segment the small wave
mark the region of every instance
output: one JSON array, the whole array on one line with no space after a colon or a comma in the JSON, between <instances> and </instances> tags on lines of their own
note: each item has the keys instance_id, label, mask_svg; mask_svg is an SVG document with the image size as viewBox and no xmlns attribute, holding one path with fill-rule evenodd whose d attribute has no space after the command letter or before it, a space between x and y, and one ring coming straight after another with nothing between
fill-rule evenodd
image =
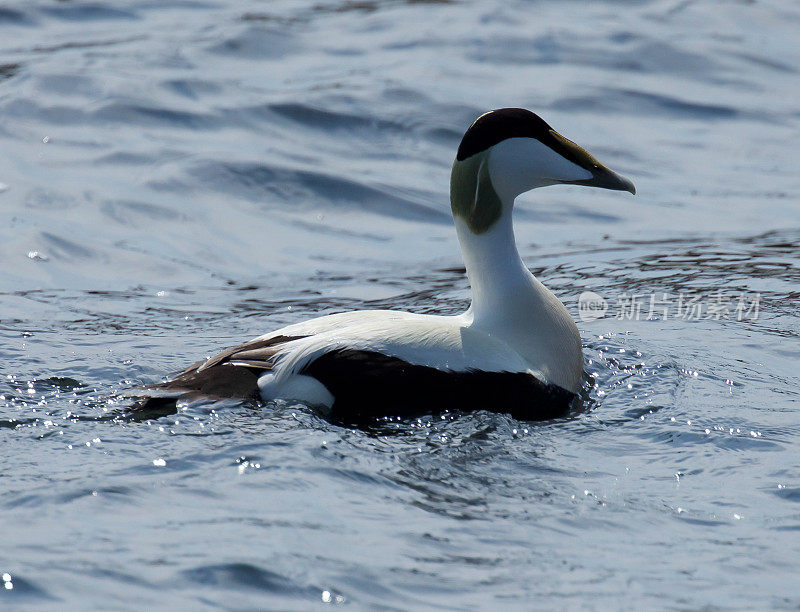
<instances>
[{"instance_id":1,"label":"small wave","mask_svg":"<svg viewBox=\"0 0 800 612\"><path fill-rule=\"evenodd\" d=\"M123 225L140 226L154 222L163 221L185 221L189 218L180 212L164 206L145 202L129 201L112 201L104 203L101 207L101 211L111 219Z\"/></svg>"},{"instance_id":2,"label":"small wave","mask_svg":"<svg viewBox=\"0 0 800 612\"><path fill-rule=\"evenodd\" d=\"M5 23L9 24L30 26L35 24L36 22L30 15L24 12L8 8L0 7L0 23Z\"/></svg>"},{"instance_id":3,"label":"small wave","mask_svg":"<svg viewBox=\"0 0 800 612\"><path fill-rule=\"evenodd\" d=\"M739 117L742 111L731 106L687 101L674 96L636 90L607 88L603 95L570 96L559 99L554 103L554 107L564 110L595 110L602 109L608 112L615 112L627 115L662 116L671 116L701 120L729 120Z\"/></svg>"},{"instance_id":4,"label":"small wave","mask_svg":"<svg viewBox=\"0 0 800 612\"><path fill-rule=\"evenodd\" d=\"M280 103L270 105L270 110L279 116L286 118L311 128L325 130L327 134L332 130L343 130L349 132L366 129L377 134L386 134L386 132L402 132L405 128L399 122L382 119L368 115L339 112L329 109L318 108L300 103Z\"/></svg>"},{"instance_id":5,"label":"small wave","mask_svg":"<svg viewBox=\"0 0 800 612\"><path fill-rule=\"evenodd\" d=\"M103 107L92 113L95 119L103 123L115 123L130 125L148 125L168 127L178 129L182 128L197 129L216 129L220 127L218 119L214 115L158 106L147 106L139 104L116 102Z\"/></svg>"},{"instance_id":6,"label":"small wave","mask_svg":"<svg viewBox=\"0 0 800 612\"><path fill-rule=\"evenodd\" d=\"M316 171L292 169L253 163L237 163L219 162L195 167L191 172L194 177L212 189L229 193L272 207L296 210L298 206L317 208L331 207L335 209L342 207L368 212L388 217L448 224L452 223L450 214L401 197L391 192L390 188L366 185L357 181Z\"/></svg>"},{"instance_id":7,"label":"small wave","mask_svg":"<svg viewBox=\"0 0 800 612\"><path fill-rule=\"evenodd\" d=\"M65 4L61 6L45 6L40 8L41 12L47 16L67 21L75 21L79 22L107 20L135 20L139 18L136 13L109 6L108 3L102 4L101 3L95 4L88 3L86 4Z\"/></svg>"},{"instance_id":8,"label":"small wave","mask_svg":"<svg viewBox=\"0 0 800 612\"><path fill-rule=\"evenodd\" d=\"M230 589L248 588L273 594L308 599L318 599L322 589L300 584L285 576L248 563L230 563L226 564L200 566L182 571L181 576L186 580L195 584Z\"/></svg>"},{"instance_id":9,"label":"small wave","mask_svg":"<svg viewBox=\"0 0 800 612\"><path fill-rule=\"evenodd\" d=\"M6 80L16 75L19 70L21 66L19 63L9 63L5 64L0 64L0 81Z\"/></svg>"},{"instance_id":10,"label":"small wave","mask_svg":"<svg viewBox=\"0 0 800 612\"><path fill-rule=\"evenodd\" d=\"M279 59L288 55L299 48L289 30L284 29L251 26L243 29L234 36L230 36L208 48L213 53L243 59L252 59L269 60Z\"/></svg>"},{"instance_id":11,"label":"small wave","mask_svg":"<svg viewBox=\"0 0 800 612\"><path fill-rule=\"evenodd\" d=\"M11 609L17 605L23 605L30 600L37 601L41 604L41 600L56 600L45 588L28 579L12 570L3 574L3 578L9 578L9 580L4 580L0 587L0 606L6 605Z\"/></svg>"}]
</instances>

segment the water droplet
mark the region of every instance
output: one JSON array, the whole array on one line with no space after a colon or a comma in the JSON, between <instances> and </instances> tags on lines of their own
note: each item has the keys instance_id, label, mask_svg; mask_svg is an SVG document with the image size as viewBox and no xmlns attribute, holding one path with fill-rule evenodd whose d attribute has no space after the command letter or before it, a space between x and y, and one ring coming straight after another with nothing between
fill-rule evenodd
<instances>
[{"instance_id":1,"label":"water droplet","mask_svg":"<svg viewBox=\"0 0 800 612\"><path fill-rule=\"evenodd\" d=\"M330 592L326 590L324 592L323 590L321 597L323 602L326 603L330 603L332 600L332 596Z\"/></svg>"}]
</instances>

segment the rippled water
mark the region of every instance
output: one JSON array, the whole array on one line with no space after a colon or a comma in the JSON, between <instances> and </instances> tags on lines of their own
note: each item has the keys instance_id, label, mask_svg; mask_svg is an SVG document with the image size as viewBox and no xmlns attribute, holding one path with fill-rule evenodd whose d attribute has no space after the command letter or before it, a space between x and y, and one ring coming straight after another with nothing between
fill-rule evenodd
<instances>
[{"instance_id":1,"label":"rippled water","mask_svg":"<svg viewBox=\"0 0 800 612\"><path fill-rule=\"evenodd\" d=\"M800 11L793 3L660 1L623 2L271 1L10 1L0 7L0 352L1 507L0 606L6 607L301 609L327 604L373 609L608 608L796 608L800 603L800 426L799 422L800 179L796 167L800 126ZM567 187L529 193L517 206L517 235L525 260L579 318L578 295L591 290L607 302L606 317L579 322L590 376L583 411L553 423L526 423L489 413L435 415L412 422L387 419L360 430L336 426L298 405L192 404L181 416L140 423L114 419L116 392L160 377L220 348L316 314L370 306L452 314L466 307L469 294L448 212L449 166L465 126L486 108L526 105L637 184L638 197ZM639 317L630 317L631 296L641 296ZM718 317L707 308L723 301L731 307ZM759 310L735 314L738 299ZM679 312L692 299L707 310Z\"/></svg>"}]
</instances>

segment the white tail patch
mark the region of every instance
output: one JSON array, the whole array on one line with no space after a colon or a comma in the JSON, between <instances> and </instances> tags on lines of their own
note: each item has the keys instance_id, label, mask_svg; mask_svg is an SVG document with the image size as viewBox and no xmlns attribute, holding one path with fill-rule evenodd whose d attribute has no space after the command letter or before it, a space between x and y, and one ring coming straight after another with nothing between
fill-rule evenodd
<instances>
[{"instance_id":1,"label":"white tail patch","mask_svg":"<svg viewBox=\"0 0 800 612\"><path fill-rule=\"evenodd\" d=\"M280 399L295 400L309 406L322 407L329 409L333 406L335 398L325 386L313 377L302 375L295 375L284 377L280 380L274 373L269 372L258 378L258 385L261 396L265 401Z\"/></svg>"}]
</instances>

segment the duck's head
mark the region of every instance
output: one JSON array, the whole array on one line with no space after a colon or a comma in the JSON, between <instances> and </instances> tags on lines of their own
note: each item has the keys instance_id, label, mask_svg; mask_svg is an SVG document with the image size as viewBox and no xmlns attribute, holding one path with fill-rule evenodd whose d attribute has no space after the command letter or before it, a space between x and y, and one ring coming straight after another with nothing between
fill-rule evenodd
<instances>
[{"instance_id":1,"label":"duck's head","mask_svg":"<svg viewBox=\"0 0 800 612\"><path fill-rule=\"evenodd\" d=\"M461 141L451 175L451 205L454 216L462 218L474 233L484 233L502 216L504 203L508 209L517 196L534 188L557 184L572 184L628 191L635 195L635 187L631 181L615 173L578 145L559 134L537 115L530 111L519 108L505 108L488 112L482 115L469 127Z\"/></svg>"}]
</instances>

